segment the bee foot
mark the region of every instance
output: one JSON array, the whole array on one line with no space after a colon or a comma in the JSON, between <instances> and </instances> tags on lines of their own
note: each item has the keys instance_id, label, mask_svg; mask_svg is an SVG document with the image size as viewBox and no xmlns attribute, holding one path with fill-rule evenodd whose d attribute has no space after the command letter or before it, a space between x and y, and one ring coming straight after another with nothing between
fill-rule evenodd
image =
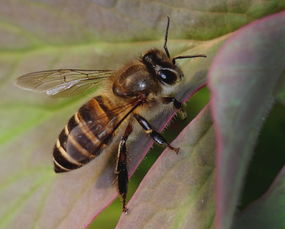
<instances>
[{"instance_id":1,"label":"bee foot","mask_svg":"<svg viewBox=\"0 0 285 229\"><path fill-rule=\"evenodd\" d=\"M175 152L177 154L178 154L180 150L179 146L178 148L174 147L173 147L170 145L168 145L168 149L169 148Z\"/></svg>"},{"instance_id":2,"label":"bee foot","mask_svg":"<svg viewBox=\"0 0 285 229\"><path fill-rule=\"evenodd\" d=\"M123 208L123 212L126 216L128 214L129 210L128 208L124 207Z\"/></svg>"}]
</instances>

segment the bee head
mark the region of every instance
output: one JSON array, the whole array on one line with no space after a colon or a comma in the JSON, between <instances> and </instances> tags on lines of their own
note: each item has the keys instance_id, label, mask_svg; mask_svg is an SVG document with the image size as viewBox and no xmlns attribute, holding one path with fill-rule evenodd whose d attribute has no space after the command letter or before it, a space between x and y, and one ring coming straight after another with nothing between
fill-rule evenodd
<instances>
[{"instance_id":1,"label":"bee head","mask_svg":"<svg viewBox=\"0 0 285 229\"><path fill-rule=\"evenodd\" d=\"M175 64L162 50L156 49L152 49L148 51L142 56L142 61L146 66L149 72L160 82L165 85L173 85L180 81L184 76L180 68L177 66Z\"/></svg>"},{"instance_id":2,"label":"bee head","mask_svg":"<svg viewBox=\"0 0 285 229\"><path fill-rule=\"evenodd\" d=\"M152 49L145 53L142 58L142 62L146 65L149 72L156 77L156 79L166 86L173 85L181 80L184 76L181 70L177 65L176 67L176 60L181 59L201 57L206 57L206 55L193 55L179 56L172 58L171 59L170 54L167 47L168 34L170 19L167 15L167 24L165 33L164 44L163 49L164 47L164 51L157 49Z\"/></svg>"}]
</instances>

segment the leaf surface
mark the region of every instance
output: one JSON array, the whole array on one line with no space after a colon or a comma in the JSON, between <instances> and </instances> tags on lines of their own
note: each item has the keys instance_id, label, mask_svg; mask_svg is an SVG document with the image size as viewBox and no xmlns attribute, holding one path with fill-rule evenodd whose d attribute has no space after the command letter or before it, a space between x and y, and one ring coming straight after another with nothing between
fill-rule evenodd
<instances>
[{"instance_id":1,"label":"leaf surface","mask_svg":"<svg viewBox=\"0 0 285 229\"><path fill-rule=\"evenodd\" d=\"M128 205L130 211L128 215L122 215L120 220L116 228L120 229L123 228L186 228L190 229L199 228L212 228L215 214L214 199L215 143L214 130L209 107L207 107L182 131L172 144L180 147L180 151L177 156L173 151L166 149L152 167L134 195Z\"/></svg>"},{"instance_id":2,"label":"leaf surface","mask_svg":"<svg viewBox=\"0 0 285 229\"><path fill-rule=\"evenodd\" d=\"M248 25L235 33L223 46L216 57L212 65L209 76L210 86L212 93L212 108L216 131L217 139L217 200L217 215L216 222L218 228L225 229L230 227L235 208L238 202L247 168L252 155L258 133L263 122L274 101L274 92L277 84L284 75L283 72L285 68L285 30L284 26L285 20L285 13L283 12L262 19Z\"/></svg>"},{"instance_id":3,"label":"leaf surface","mask_svg":"<svg viewBox=\"0 0 285 229\"><path fill-rule=\"evenodd\" d=\"M178 98L182 100L187 98L205 83L207 69L217 49L232 31L249 22L264 15L284 9L284 1L270 1L265 3L253 0L245 4L241 1L229 3L219 0L211 1L206 4L194 0L170 2L152 1L146 5L144 1L67 1L57 1L13 0L1 5L0 10L0 130L0 228L83 228L116 197L115 187L112 185L114 160L111 153L102 155L85 167L67 174L55 175L52 170L51 150L59 132L71 115L94 94L88 94L73 98L53 100L44 96L23 91L14 86L15 78L23 74L41 70L61 68L116 69L129 60L136 57L149 48L162 46L162 39L165 28L165 16L170 15L171 21L169 47L171 54L180 55L204 53L208 55L207 60L180 61L181 66L186 76L186 83L179 90ZM141 139L140 152L133 157L130 170L133 171L150 146L149 140ZM163 127L172 114L165 114L165 118L154 124Z\"/></svg>"},{"instance_id":4,"label":"leaf surface","mask_svg":"<svg viewBox=\"0 0 285 229\"><path fill-rule=\"evenodd\" d=\"M22 228L23 223L28 227L51 228L82 228L88 225L96 215L112 202L117 195L116 186L112 184L114 180L115 152L103 153L98 158L82 168L65 174L54 174L52 166L52 158L51 151L58 134L68 119L92 94L66 99L53 100L42 95L38 95L15 88L13 82L20 72L29 72L42 69L48 69L64 67L68 63L76 68L99 68L86 63L81 65L77 60L78 58L91 59L94 54L90 50L96 50L97 46L87 45L79 47L64 49L65 54L58 63L55 56L61 52L56 49L49 49L42 51L32 51L19 57L19 63L13 71L1 91L2 100L0 105L5 108L0 111L2 119L0 136L2 160L0 160L2 189L0 199L3 204L0 208L1 219L0 224L3 228ZM187 46L191 44L188 48L176 52L185 55L194 52L200 52L205 49L204 44L208 49L208 59L192 60L190 65L184 60L180 62L186 76L185 83L180 89L177 98L182 100L188 97L205 84L206 70L210 63L211 57L224 39L220 39L209 42L200 43L193 49L193 41L183 43ZM150 140L145 137L139 137L139 142L133 144L135 149L129 149L132 153L129 170L132 173L151 146ZM112 52L113 58L118 60L122 53L130 50L134 53L139 53L138 50L157 46L158 42L147 42L139 47L134 43L127 45L115 45L119 49ZM172 114L163 114L163 118L154 124L157 128L162 127ZM44 59L49 61L37 65L33 71L32 66L38 61L43 61ZM104 47L106 51L115 46L111 44ZM75 59L71 59L73 52L77 55ZM169 41L174 43L181 44L181 41Z\"/></svg>"},{"instance_id":5,"label":"leaf surface","mask_svg":"<svg viewBox=\"0 0 285 229\"><path fill-rule=\"evenodd\" d=\"M253 228L285 228L285 211L284 213L285 206L285 168L283 168L278 175L268 191L258 200L253 203L248 207L240 213L238 214L234 223L234 229L238 229L240 228L244 229Z\"/></svg>"}]
</instances>

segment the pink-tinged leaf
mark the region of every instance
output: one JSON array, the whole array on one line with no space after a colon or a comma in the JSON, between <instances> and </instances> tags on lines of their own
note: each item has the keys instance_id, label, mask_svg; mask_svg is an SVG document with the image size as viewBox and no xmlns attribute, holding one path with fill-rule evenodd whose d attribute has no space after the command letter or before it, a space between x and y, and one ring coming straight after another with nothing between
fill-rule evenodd
<instances>
[{"instance_id":1,"label":"pink-tinged leaf","mask_svg":"<svg viewBox=\"0 0 285 229\"><path fill-rule=\"evenodd\" d=\"M273 94L278 82L283 75L285 68L285 11L262 19L254 22L234 33L232 37L224 44L214 61L210 70L209 77L209 83L212 93L212 101L211 106L214 119L218 147L217 150L217 211L216 224L217 228L226 229L230 227L235 210L239 197L247 167L250 160L259 130L274 100Z\"/></svg>"},{"instance_id":2,"label":"pink-tinged leaf","mask_svg":"<svg viewBox=\"0 0 285 229\"><path fill-rule=\"evenodd\" d=\"M159 31L161 31L166 22L161 19L168 15L175 23L175 28L171 34L176 37L192 39L193 40L206 40L213 39L231 32L255 19L273 12L277 12L284 9L284 5L277 1L269 1L265 2L256 0L248 0L246 4L242 1L226 2L222 0L203 1L191 0L180 0L175 2L158 0L145 2L141 0L135 1L122 0L120 1L111 0L49 1L27 0L24 2L17 0L7 2L0 7L1 22L0 31L0 50L23 49L38 47L39 48L46 45L65 45L84 44L99 41L121 41L140 40L161 39Z\"/></svg>"},{"instance_id":3,"label":"pink-tinged leaf","mask_svg":"<svg viewBox=\"0 0 285 229\"><path fill-rule=\"evenodd\" d=\"M117 197L116 187L113 183L114 179L115 153L111 152L103 154L82 168L65 174L54 174L52 167L52 158L51 151L58 134L65 124L68 117L72 115L82 103L88 100L88 98L76 98L71 107L67 101L52 102L46 98L46 106L40 106L43 96L34 96L32 93L13 88L13 79L7 82L7 90L0 92L3 95L13 89L15 93L10 97L6 97L0 104L8 110L1 110L2 117L11 121L2 126L5 130L1 134L2 145L1 149L2 157L0 161L2 192L0 196L1 203L5 203L0 206L0 213L2 218L1 225L5 228L21 228L25 224L27 229L36 226L42 229L49 228L68 228L72 229L85 228L92 220L97 215ZM205 84L207 68L210 64L213 55L224 39L219 39L197 45L194 52L202 52L207 49L208 58L180 62L185 74L185 82L177 94L178 100L183 100L189 97ZM128 149L131 153L129 168L131 175L152 144L148 137L142 136ZM166 125L172 114L163 113L154 124L158 128ZM25 62L30 64L37 58L33 55L26 57ZM84 49L77 52L78 56L87 55ZM117 58L121 51L113 53L113 58ZM129 52L130 45L125 47L125 52ZM26 106L22 105L26 98L28 102ZM191 54L188 50L180 54ZM21 116L17 111L21 106ZM137 49L132 49L132 52L137 52ZM49 56L48 52L45 56Z\"/></svg>"},{"instance_id":4,"label":"pink-tinged leaf","mask_svg":"<svg viewBox=\"0 0 285 229\"><path fill-rule=\"evenodd\" d=\"M55 175L52 170L51 150L58 134L68 119L91 95L63 100L52 100L40 95L22 91L14 86L15 78L25 73L48 69L63 68L116 69L126 62L150 48L162 46L166 15L170 15L171 21L168 46L172 55L181 55L203 53L209 55L206 60L187 60L179 62L187 77L185 87L180 88L179 99L186 98L205 83L205 73L217 48L226 38L228 33L258 17L281 10L283 6L251 0L251 4L231 4L225 5L224 1L217 0L206 3L193 0L169 2L151 1L147 5L142 1L116 1L112 0L76 1L42 1L32 0L20 1L8 1L0 7L1 20L0 27L0 128L0 228L20 228L83 228L106 206L115 198L116 194L112 176L114 160L111 154L102 155L84 168L67 174ZM146 140L142 140L136 147L141 149L137 159L132 160L131 171L133 171L148 148ZM167 117L160 123L166 124Z\"/></svg>"},{"instance_id":5,"label":"pink-tinged leaf","mask_svg":"<svg viewBox=\"0 0 285 229\"><path fill-rule=\"evenodd\" d=\"M92 220L98 214L116 198L117 194L116 187L113 183L114 179L115 158L116 152L104 153L83 168L64 174L54 174L52 166L52 149L58 134L65 124L68 117L72 115L81 104L85 102L88 98L78 100L71 106L65 103L58 102L58 107L47 106L43 107L34 104L40 103L39 96L29 96L27 92L15 89L16 93L13 95L18 98L18 102L9 103L10 98L5 98L0 105L7 110L1 109L0 113L4 120L10 120L2 125L3 130L0 136L2 144L0 165L1 177L0 213L1 217L0 226L13 229L22 228L22 224L27 228L38 227L42 229L49 228L68 228L72 229L85 228ZM193 69L185 68L185 73L190 74L186 81L186 85L192 85L180 91L180 99L192 94L205 84L206 67L210 62L211 58L192 61ZM143 135L130 149L130 168L131 174L151 146L150 140ZM169 118L170 114L165 114L160 117L158 125L163 125ZM21 103L24 99L24 93L31 104L20 107ZM12 88L13 81L9 81L8 87ZM21 115L17 111L21 107ZM2 90L1 95L5 95Z\"/></svg>"},{"instance_id":6,"label":"pink-tinged leaf","mask_svg":"<svg viewBox=\"0 0 285 229\"><path fill-rule=\"evenodd\" d=\"M212 228L215 213L214 200L215 140L213 124L211 118L209 107L206 107L179 135L171 144L180 147L180 151L177 156L173 151L166 149L155 163L146 176L133 196L128 205L130 211L128 215L122 215L116 229L129 228L165 228L163 229L178 228L196 229L203 228Z\"/></svg>"},{"instance_id":7,"label":"pink-tinged leaf","mask_svg":"<svg viewBox=\"0 0 285 229\"><path fill-rule=\"evenodd\" d=\"M192 65L192 69L186 69L185 73L187 77L185 84L181 85L176 95L176 98L181 101L184 101L188 99L202 87L205 85L206 75L206 69L211 61L212 54L219 46L223 40L222 38L221 40L213 41L211 43L209 51L209 58L202 61L198 61ZM151 147L153 143L153 141L143 133L136 137L135 141L130 144L128 148L129 156L129 163L128 167L130 175L132 175ZM108 178L106 181L106 173L109 177L114 178L113 170L115 165L114 166L114 162L109 169L104 171L104 176L99 177L99 180L106 182L105 186L103 190L105 198L109 200L108 204L117 196L116 191L116 187L108 182ZM158 130L162 130L170 121L174 114L173 112L167 112L163 111L157 118L152 121L154 128ZM97 205L101 207L96 212L96 209L93 210L94 218L102 209L102 207L106 201L104 200ZM104 191L108 183L109 183L110 188L115 195L111 195ZM204 47L204 45L201 46Z\"/></svg>"},{"instance_id":8,"label":"pink-tinged leaf","mask_svg":"<svg viewBox=\"0 0 285 229\"><path fill-rule=\"evenodd\" d=\"M263 229L276 228L278 229L285 228L285 166L283 168L271 186L267 193L258 200L253 203L243 211L237 215L233 225L233 229L249 229L256 228Z\"/></svg>"}]
</instances>

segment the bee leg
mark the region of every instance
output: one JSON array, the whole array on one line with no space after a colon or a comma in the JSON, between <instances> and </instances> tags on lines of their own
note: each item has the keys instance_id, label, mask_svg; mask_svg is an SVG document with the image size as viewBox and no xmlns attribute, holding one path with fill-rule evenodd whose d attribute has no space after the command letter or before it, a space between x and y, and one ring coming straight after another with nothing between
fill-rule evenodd
<instances>
[{"instance_id":1,"label":"bee leg","mask_svg":"<svg viewBox=\"0 0 285 229\"><path fill-rule=\"evenodd\" d=\"M143 128L147 134L149 134L154 141L159 144L164 145L165 145L172 150L176 152L177 155L179 151L179 148L176 148L170 145L165 139L165 138L152 128L148 121L141 116L137 114L134 114L134 116L138 122Z\"/></svg>"},{"instance_id":2,"label":"bee leg","mask_svg":"<svg viewBox=\"0 0 285 229\"><path fill-rule=\"evenodd\" d=\"M165 104L173 103L174 108L178 109L179 111L179 115L183 121L184 120L187 118L187 113L185 112L183 104L180 102L174 97L162 97L162 102Z\"/></svg>"},{"instance_id":3,"label":"bee leg","mask_svg":"<svg viewBox=\"0 0 285 229\"><path fill-rule=\"evenodd\" d=\"M123 205L122 207L122 211L127 214L128 209L126 207L126 201L128 185L128 179L127 160L127 153L126 142L128 138L132 131L132 126L133 125L129 124L126 129L124 134L120 141L118 149L117 159L115 173L117 177L117 179L118 191L122 198Z\"/></svg>"},{"instance_id":4,"label":"bee leg","mask_svg":"<svg viewBox=\"0 0 285 229\"><path fill-rule=\"evenodd\" d=\"M177 109L182 109L182 103L178 101L175 97L162 97L162 102L165 104L173 103L173 106Z\"/></svg>"}]
</instances>

